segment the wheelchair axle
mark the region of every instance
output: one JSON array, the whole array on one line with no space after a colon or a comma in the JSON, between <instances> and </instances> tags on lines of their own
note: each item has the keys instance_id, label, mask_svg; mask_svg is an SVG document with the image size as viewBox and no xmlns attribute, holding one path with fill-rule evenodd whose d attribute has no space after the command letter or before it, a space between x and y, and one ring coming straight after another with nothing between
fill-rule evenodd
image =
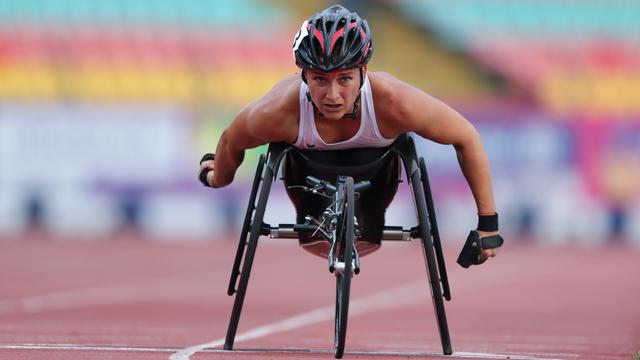
<instances>
[{"instance_id":1,"label":"wheelchair axle","mask_svg":"<svg viewBox=\"0 0 640 360\"><path fill-rule=\"evenodd\" d=\"M268 236L273 239L298 239L298 232L314 232L318 229L318 225L304 224L280 224L276 227L273 227L266 223L263 223L261 230L261 235ZM382 240L387 241L410 241L414 238L419 238L419 227L414 227L410 229L404 229L399 226L385 226L384 228ZM356 229L356 234L359 238L360 233L360 229Z\"/></svg>"}]
</instances>

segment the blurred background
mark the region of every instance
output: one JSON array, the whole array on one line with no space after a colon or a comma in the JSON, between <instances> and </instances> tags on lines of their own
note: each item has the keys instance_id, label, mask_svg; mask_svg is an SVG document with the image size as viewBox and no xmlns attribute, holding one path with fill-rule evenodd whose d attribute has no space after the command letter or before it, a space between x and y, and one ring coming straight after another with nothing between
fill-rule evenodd
<instances>
[{"instance_id":1,"label":"blurred background","mask_svg":"<svg viewBox=\"0 0 640 360\"><path fill-rule=\"evenodd\" d=\"M0 2L0 238L33 240L64 239L108 240L126 236L163 240L235 241L246 206L256 160L265 147L250 151L232 186L213 191L198 184L196 171L201 154L214 151L221 132L245 104L265 93L280 77L297 72L290 53L293 37L303 20L333 3L325 1L207 0L23 0ZM365 0L339 2L368 19L376 46L370 70L388 72L446 102L473 122L480 132L489 155L503 233L512 241L581 245L610 244L640 245L640 2L631 0L515 0L453 1ZM419 143L429 169L443 241L460 244L477 221L473 199L460 171L453 148L426 142ZM279 182L272 192L266 219L275 222L293 222L293 211ZM387 216L390 223L413 223L413 200L403 185Z\"/></svg>"}]
</instances>

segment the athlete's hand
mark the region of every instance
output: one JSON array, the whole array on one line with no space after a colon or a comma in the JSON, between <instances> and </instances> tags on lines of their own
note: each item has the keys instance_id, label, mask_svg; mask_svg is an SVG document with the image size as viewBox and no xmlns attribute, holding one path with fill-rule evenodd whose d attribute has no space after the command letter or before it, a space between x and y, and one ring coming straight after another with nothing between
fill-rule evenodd
<instances>
[{"instance_id":1,"label":"athlete's hand","mask_svg":"<svg viewBox=\"0 0 640 360\"><path fill-rule=\"evenodd\" d=\"M475 230L470 232L457 259L457 263L463 267L467 268L472 265L479 265L485 262L490 257L496 256L496 248L502 246L504 240L497 232L479 231Z\"/></svg>"},{"instance_id":2,"label":"athlete's hand","mask_svg":"<svg viewBox=\"0 0 640 360\"><path fill-rule=\"evenodd\" d=\"M215 158L215 154L207 153L201 159L199 168L198 172L198 176L199 180L203 183L203 185L215 188L219 186L214 185L213 173L214 175Z\"/></svg>"},{"instance_id":3,"label":"athlete's hand","mask_svg":"<svg viewBox=\"0 0 640 360\"><path fill-rule=\"evenodd\" d=\"M491 249L485 249L481 250L480 255L480 260L483 261L487 260L490 257L495 257L497 254L497 248L493 248ZM500 233L498 232L489 232L477 230L476 231L481 239L482 238L489 236L497 235Z\"/></svg>"}]
</instances>

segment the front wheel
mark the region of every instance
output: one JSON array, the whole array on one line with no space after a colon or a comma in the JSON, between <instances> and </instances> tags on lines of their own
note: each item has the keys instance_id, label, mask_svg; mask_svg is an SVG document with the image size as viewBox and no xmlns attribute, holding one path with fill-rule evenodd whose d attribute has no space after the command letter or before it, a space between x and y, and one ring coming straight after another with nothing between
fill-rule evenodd
<instances>
[{"instance_id":1,"label":"front wheel","mask_svg":"<svg viewBox=\"0 0 640 360\"><path fill-rule=\"evenodd\" d=\"M342 358L344 351L346 338L350 289L351 279L353 275L353 267L352 260L353 256L354 240L355 199L354 190L354 182L352 177L347 177L344 182L339 184L338 194L338 199L342 199L338 208L341 210L340 222L340 226L337 230L338 251L336 273L336 301L335 324L334 353L336 358Z\"/></svg>"}]
</instances>

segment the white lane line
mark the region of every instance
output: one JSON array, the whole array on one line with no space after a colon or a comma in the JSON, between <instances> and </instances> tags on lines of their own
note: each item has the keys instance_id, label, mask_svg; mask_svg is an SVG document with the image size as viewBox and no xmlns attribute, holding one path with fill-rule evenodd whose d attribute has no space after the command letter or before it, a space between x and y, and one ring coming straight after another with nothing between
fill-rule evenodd
<instances>
[{"instance_id":1,"label":"white lane line","mask_svg":"<svg viewBox=\"0 0 640 360\"><path fill-rule=\"evenodd\" d=\"M349 313L350 317L358 315L430 301L429 295L416 296L417 291L428 291L427 280L423 279L356 299L350 300ZM236 335L234 343L258 338L319 323L325 321L333 320L335 315L335 305L330 305L297 315L288 318L277 322L257 327L245 332ZM506 285L523 281L527 278L534 278L546 276L558 270L556 267L551 266L528 274L513 272L492 277L486 277L481 281L470 283L462 290L456 291L456 296L466 293L470 293L480 290L486 290L492 287ZM209 342L187 347L178 351L170 356L168 360L189 360L191 355L209 348L214 348L224 345L225 337ZM455 268L453 272L449 271L449 278L454 273L462 270Z\"/></svg>"},{"instance_id":2,"label":"white lane line","mask_svg":"<svg viewBox=\"0 0 640 360\"><path fill-rule=\"evenodd\" d=\"M30 314L56 310L61 310L80 307L121 304L125 304L137 301L156 300L160 299L165 300L172 297L181 298L191 289L186 286L195 278L210 276L211 271L204 271L157 278L127 283L122 283L78 289L9 300L0 300L0 315ZM167 283L172 283L172 291L167 291ZM187 287L184 292L176 288L181 286ZM157 294L162 292L162 298Z\"/></svg>"},{"instance_id":3,"label":"white lane line","mask_svg":"<svg viewBox=\"0 0 640 360\"><path fill-rule=\"evenodd\" d=\"M0 344L0 350L60 350L94 351L126 352L173 352L177 349L163 348L131 347L111 346L94 346L70 344Z\"/></svg>"},{"instance_id":4,"label":"white lane line","mask_svg":"<svg viewBox=\"0 0 640 360\"><path fill-rule=\"evenodd\" d=\"M562 354L563 358L545 357L538 357L541 356L548 356L543 354L534 356L521 355L503 354L477 353L475 352L454 352L452 356L456 357L465 358L471 358L494 359L501 359L524 360L566 360L566 356L572 357L576 357L579 355L568 355ZM557 354L550 354L549 356L557 356ZM438 355L442 356L441 354Z\"/></svg>"},{"instance_id":5,"label":"white lane line","mask_svg":"<svg viewBox=\"0 0 640 360\"><path fill-rule=\"evenodd\" d=\"M356 299L350 302L350 316L353 316L387 308L412 304L417 302L426 301L426 297L420 297L419 301L414 295L418 287L422 288L426 287L424 279L398 287L372 294L362 298ZM323 307L288 318L284 320L252 329L244 333L238 334L235 338L235 342L250 340L281 332L287 331L330 320L334 318L335 314L335 305L331 305ZM224 345L226 338L222 338L213 341L188 347L180 350L174 354L170 356L169 360L188 360L190 356L205 349L218 347Z\"/></svg>"},{"instance_id":6,"label":"white lane line","mask_svg":"<svg viewBox=\"0 0 640 360\"><path fill-rule=\"evenodd\" d=\"M95 346L70 344L0 344L0 350L50 350L73 351L93 351L116 352L126 352L163 353L176 351L178 349L163 348L141 347L103 346ZM451 355L447 356L449 358L469 358L492 359L531 360L562 360L548 356L558 356L558 354L540 354L535 356L468 352L455 352ZM381 356L416 357L442 357L442 353L419 352L377 351L346 351L345 354L358 355ZM328 354L333 352L326 349L243 349L232 351L235 353L255 353L310 354ZM206 353L225 353L225 350L217 349L208 349L201 352ZM576 357L579 355L569 354L560 354L564 357Z\"/></svg>"}]
</instances>

